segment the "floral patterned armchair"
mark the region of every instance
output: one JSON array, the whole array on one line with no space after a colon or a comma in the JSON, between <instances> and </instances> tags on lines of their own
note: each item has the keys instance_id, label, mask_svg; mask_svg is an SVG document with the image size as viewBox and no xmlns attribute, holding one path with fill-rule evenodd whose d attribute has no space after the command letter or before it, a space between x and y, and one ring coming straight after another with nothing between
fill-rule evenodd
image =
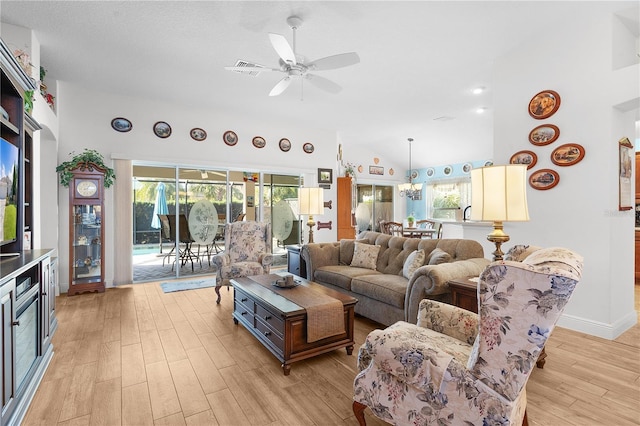
<instances>
[{"instance_id":1,"label":"floral patterned armchair","mask_svg":"<svg viewBox=\"0 0 640 426\"><path fill-rule=\"evenodd\" d=\"M230 284L230 279L254 275L268 274L273 260L271 252L271 227L269 223L250 221L240 221L227 224L225 228L225 250L221 253L214 255L211 260L217 268L216 285L215 289L217 296L216 304L221 302L220 290L221 286Z\"/></svg>"},{"instance_id":2,"label":"floral patterned armchair","mask_svg":"<svg viewBox=\"0 0 640 426\"><path fill-rule=\"evenodd\" d=\"M361 426L365 424L364 409L368 406L376 417L396 425L526 425L526 383L537 359L581 276L583 258L577 254L564 248L548 248L532 251L526 246L516 246L504 259L522 259L522 253L531 253L521 261L509 260L490 263L479 278L479 314L431 300L423 300L420 305L417 325L399 321L386 329L372 331L359 351L358 364L360 371L355 378L353 410Z\"/></svg>"}]
</instances>

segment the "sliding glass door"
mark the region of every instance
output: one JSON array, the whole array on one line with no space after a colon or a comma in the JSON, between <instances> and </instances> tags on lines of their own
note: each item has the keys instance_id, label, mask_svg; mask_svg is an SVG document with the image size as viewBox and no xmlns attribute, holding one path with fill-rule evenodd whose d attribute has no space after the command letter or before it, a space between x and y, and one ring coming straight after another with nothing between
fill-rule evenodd
<instances>
[{"instance_id":1,"label":"sliding glass door","mask_svg":"<svg viewBox=\"0 0 640 426\"><path fill-rule=\"evenodd\" d=\"M380 231L379 224L380 220L389 221L393 221L393 186L383 185L357 184L357 201L356 214L357 233L369 230Z\"/></svg>"}]
</instances>

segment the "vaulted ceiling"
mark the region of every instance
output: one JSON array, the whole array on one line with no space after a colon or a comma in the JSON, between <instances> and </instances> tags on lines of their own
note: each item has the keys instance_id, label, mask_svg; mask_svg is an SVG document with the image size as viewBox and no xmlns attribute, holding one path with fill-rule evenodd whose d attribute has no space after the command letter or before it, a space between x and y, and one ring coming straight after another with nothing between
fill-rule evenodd
<instances>
[{"instance_id":1,"label":"vaulted ceiling","mask_svg":"<svg viewBox=\"0 0 640 426\"><path fill-rule=\"evenodd\" d=\"M335 130L348 147L360 146L402 165L408 159L408 137L413 137L413 167L419 167L483 159L492 146L492 92L491 69L495 60L544 31L562 32L562 22L575 17L592 2L454 1L295 1L3 1L0 10L1 21L33 29L41 45L41 62L46 65L48 78L71 82L97 90L168 101L191 108L223 109L241 114L260 114L265 117ZM282 75L276 72L251 77L223 69L241 59L277 68L279 58L269 42L268 32L283 34L291 43L292 32L285 19L295 14L305 21L297 32L296 51L311 60L344 52L357 52L362 62L354 66L318 73L343 87L339 94L329 94L309 84L294 84L278 97L267 96ZM471 94L475 87L487 88L480 96ZM638 2L626 2L631 8Z\"/></svg>"}]
</instances>

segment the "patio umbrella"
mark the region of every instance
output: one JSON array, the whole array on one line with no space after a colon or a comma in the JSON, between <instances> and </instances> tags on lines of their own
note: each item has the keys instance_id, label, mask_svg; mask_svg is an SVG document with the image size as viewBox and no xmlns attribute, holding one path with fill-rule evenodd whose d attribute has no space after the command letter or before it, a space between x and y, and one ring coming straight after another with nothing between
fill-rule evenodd
<instances>
[{"instance_id":1,"label":"patio umbrella","mask_svg":"<svg viewBox=\"0 0 640 426\"><path fill-rule=\"evenodd\" d=\"M162 225L158 216L158 214L168 214L168 208L166 200L165 191L165 187L164 183L160 182L156 189L156 197L154 207L152 220L151 227L155 229L160 229Z\"/></svg>"}]
</instances>

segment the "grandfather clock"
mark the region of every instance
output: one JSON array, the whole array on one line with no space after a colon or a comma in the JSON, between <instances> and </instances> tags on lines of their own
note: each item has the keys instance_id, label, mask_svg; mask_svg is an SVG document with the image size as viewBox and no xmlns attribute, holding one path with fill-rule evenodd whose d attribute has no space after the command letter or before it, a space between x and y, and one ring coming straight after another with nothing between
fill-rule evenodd
<instances>
[{"instance_id":1,"label":"grandfather clock","mask_svg":"<svg viewBox=\"0 0 640 426\"><path fill-rule=\"evenodd\" d=\"M69 240L70 244L69 259L70 283L68 292L69 296L84 292L93 291L104 292L105 288L104 270L103 266L104 258L104 223L103 219L104 207L104 180L105 170L93 163L87 162L72 170L73 175L69 187L70 192L69 203Z\"/></svg>"}]
</instances>

